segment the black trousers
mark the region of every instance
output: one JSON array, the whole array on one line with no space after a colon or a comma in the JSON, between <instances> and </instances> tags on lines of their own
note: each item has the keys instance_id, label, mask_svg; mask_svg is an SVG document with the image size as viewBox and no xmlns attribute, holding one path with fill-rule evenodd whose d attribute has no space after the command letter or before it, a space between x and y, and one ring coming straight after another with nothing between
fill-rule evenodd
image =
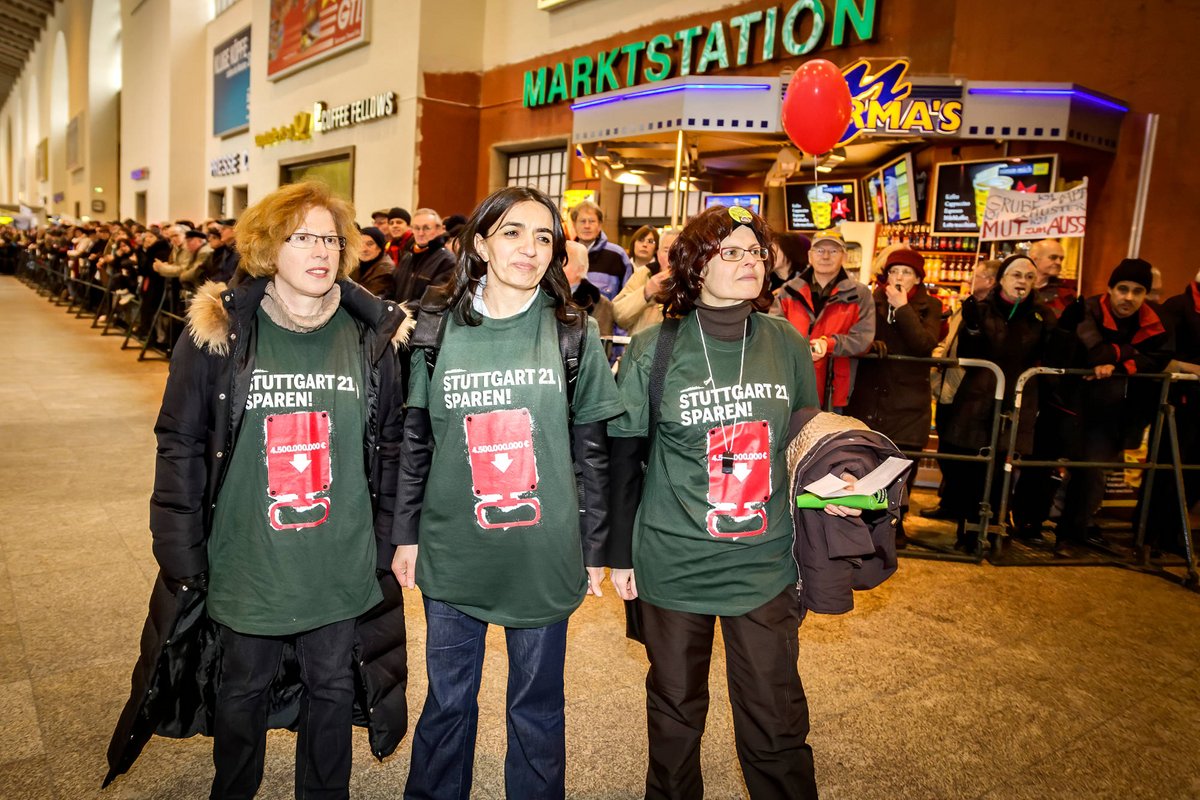
<instances>
[{"instance_id":1,"label":"black trousers","mask_svg":"<svg viewBox=\"0 0 1200 800\"><path fill-rule=\"evenodd\" d=\"M295 794L297 798L347 798L351 766L353 690L352 653L355 619L349 619L289 637L267 637L240 634L223 625L218 627L222 652L213 731L215 775L210 796L214 799L254 798L263 776L270 691L288 641L294 644L303 690L301 698L296 749Z\"/></svg>"},{"instance_id":2,"label":"black trousers","mask_svg":"<svg viewBox=\"0 0 1200 800\"><path fill-rule=\"evenodd\" d=\"M809 728L808 705L797 668L800 609L792 586L764 605L738 617L720 617L725 646L729 694L732 705L737 753L752 800L798 800L817 797L812 750L806 741ZM709 701L708 680L716 616L668 610L643 602L644 629L650 666L647 678L647 708L649 747L646 798L703 798L700 747Z\"/></svg>"},{"instance_id":3,"label":"black trousers","mask_svg":"<svg viewBox=\"0 0 1200 800\"><path fill-rule=\"evenodd\" d=\"M1086 538L1095 514L1099 509L1104 498L1106 469L1101 468L1071 467L1069 480L1066 488L1063 512L1058 524L1055 540L1079 542ZM1092 423L1084 424L1075 457L1079 460L1090 461L1116 462L1121 460L1125 437L1119 424Z\"/></svg>"}]
</instances>

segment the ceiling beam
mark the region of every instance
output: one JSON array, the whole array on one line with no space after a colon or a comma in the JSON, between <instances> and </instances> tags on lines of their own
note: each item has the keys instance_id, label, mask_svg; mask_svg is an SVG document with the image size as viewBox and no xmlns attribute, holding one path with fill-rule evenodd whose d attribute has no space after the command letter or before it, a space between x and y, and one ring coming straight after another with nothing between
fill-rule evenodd
<instances>
[{"instance_id":1,"label":"ceiling beam","mask_svg":"<svg viewBox=\"0 0 1200 800\"><path fill-rule=\"evenodd\" d=\"M5 15L13 19L17 19L34 28L40 30L45 27L48 17L43 11L31 9L19 5L13 0L6 0L5 4Z\"/></svg>"}]
</instances>

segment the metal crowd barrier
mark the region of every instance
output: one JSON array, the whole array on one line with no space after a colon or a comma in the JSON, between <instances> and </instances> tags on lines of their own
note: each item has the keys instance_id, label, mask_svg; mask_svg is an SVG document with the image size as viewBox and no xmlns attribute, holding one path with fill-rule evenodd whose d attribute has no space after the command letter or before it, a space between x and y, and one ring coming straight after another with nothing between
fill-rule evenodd
<instances>
[{"instance_id":1,"label":"metal crowd barrier","mask_svg":"<svg viewBox=\"0 0 1200 800\"><path fill-rule=\"evenodd\" d=\"M887 360L907 362L920 365L986 369L996 378L988 444L975 455L948 453L925 450L900 450L905 456L918 460L926 458L938 461L984 463L985 474L979 510L979 524L969 529L976 532L974 550L964 555L932 548L917 539L910 538L909 543L923 549L919 551L908 548L900 552L906 557L939 560L981 563L984 557L984 543L988 537L991 514L991 496L995 475L997 449L1002 421L1006 415L1003 408L1006 385L1005 377L998 365L985 359L920 357L891 354L883 355L872 353L854 357L860 360ZM832 370L827 370L828 380L832 380Z\"/></svg>"},{"instance_id":2,"label":"metal crowd barrier","mask_svg":"<svg viewBox=\"0 0 1200 800\"><path fill-rule=\"evenodd\" d=\"M1188 508L1183 479L1183 470L1200 470L1200 464L1182 464L1174 407L1169 401L1169 392L1172 382L1200 381L1200 376L1182 373L1140 373L1116 376L1121 379L1159 380L1161 389L1146 462L1113 462L1079 461L1062 458L1054 460L1025 459L1014 452L1019 426L1019 415L1025 387L1030 380L1042 375L1073 375L1085 377L1095 375L1092 369L1071 369L1044 367L1033 367L1022 373L1015 384L1013 423L1009 432L1008 456L1004 465L1004 475L998 519L998 536L1006 536L1004 521L1007 514L1013 471L1025 467L1065 467L1132 470L1142 470L1148 474L1144 482L1138 517L1134 531L1134 546L1137 556L1137 567L1149 567L1149 548L1145 544L1145 530L1152 498L1155 471L1170 468L1174 474L1184 537L1186 577L1183 582L1189 589L1200 589L1200 576L1197 572L1195 547L1188 517ZM1159 453L1164 427L1172 448L1172 464L1159 464Z\"/></svg>"}]
</instances>

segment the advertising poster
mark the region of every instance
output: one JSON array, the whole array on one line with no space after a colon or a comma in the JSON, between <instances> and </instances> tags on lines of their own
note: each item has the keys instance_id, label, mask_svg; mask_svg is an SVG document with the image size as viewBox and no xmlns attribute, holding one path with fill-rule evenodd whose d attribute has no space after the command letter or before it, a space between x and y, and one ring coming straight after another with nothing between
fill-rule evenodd
<instances>
[{"instance_id":1,"label":"advertising poster","mask_svg":"<svg viewBox=\"0 0 1200 800\"><path fill-rule=\"evenodd\" d=\"M246 130L249 125L249 107L251 28L248 26L216 47L213 54L213 136L223 137Z\"/></svg>"},{"instance_id":2,"label":"advertising poster","mask_svg":"<svg viewBox=\"0 0 1200 800\"><path fill-rule=\"evenodd\" d=\"M916 217L915 202L912 180L911 157L905 157L883 167L878 174L879 185L877 191L880 191L882 202L882 222L892 223L914 221Z\"/></svg>"},{"instance_id":3,"label":"advertising poster","mask_svg":"<svg viewBox=\"0 0 1200 800\"><path fill-rule=\"evenodd\" d=\"M789 230L823 230L835 226L844 221L857 221L856 183L852 180L847 182L789 183L784 187L787 206L787 226Z\"/></svg>"},{"instance_id":4,"label":"advertising poster","mask_svg":"<svg viewBox=\"0 0 1200 800\"><path fill-rule=\"evenodd\" d=\"M976 234L980 232L979 222L983 215L989 193L993 190L1033 193L1049 193L1053 187L1056 176L1056 155L1046 155L1004 160L951 162L936 165L934 200L934 232L941 234Z\"/></svg>"},{"instance_id":5,"label":"advertising poster","mask_svg":"<svg viewBox=\"0 0 1200 800\"><path fill-rule=\"evenodd\" d=\"M324 59L366 43L367 39L366 16L366 0L271 0L270 9L267 63L267 76L269 80L277 80Z\"/></svg>"}]
</instances>

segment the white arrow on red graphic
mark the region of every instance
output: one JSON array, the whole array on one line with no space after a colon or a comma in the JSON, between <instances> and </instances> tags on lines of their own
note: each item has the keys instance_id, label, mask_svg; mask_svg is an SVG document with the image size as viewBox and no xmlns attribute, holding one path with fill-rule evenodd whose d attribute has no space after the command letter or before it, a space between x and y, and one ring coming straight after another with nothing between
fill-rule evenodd
<instances>
[{"instance_id":1,"label":"white arrow on red graphic","mask_svg":"<svg viewBox=\"0 0 1200 800\"><path fill-rule=\"evenodd\" d=\"M493 459L493 465L501 471L502 473L508 471L507 470L514 460L506 453L502 452Z\"/></svg>"},{"instance_id":2,"label":"white arrow on red graphic","mask_svg":"<svg viewBox=\"0 0 1200 800\"><path fill-rule=\"evenodd\" d=\"M301 473L305 471L311 464L311 458L303 453L297 453L290 462L297 471Z\"/></svg>"},{"instance_id":3,"label":"white arrow on red graphic","mask_svg":"<svg viewBox=\"0 0 1200 800\"><path fill-rule=\"evenodd\" d=\"M740 482L744 482L751 472L751 467L744 462L738 462L733 468L733 474Z\"/></svg>"}]
</instances>

